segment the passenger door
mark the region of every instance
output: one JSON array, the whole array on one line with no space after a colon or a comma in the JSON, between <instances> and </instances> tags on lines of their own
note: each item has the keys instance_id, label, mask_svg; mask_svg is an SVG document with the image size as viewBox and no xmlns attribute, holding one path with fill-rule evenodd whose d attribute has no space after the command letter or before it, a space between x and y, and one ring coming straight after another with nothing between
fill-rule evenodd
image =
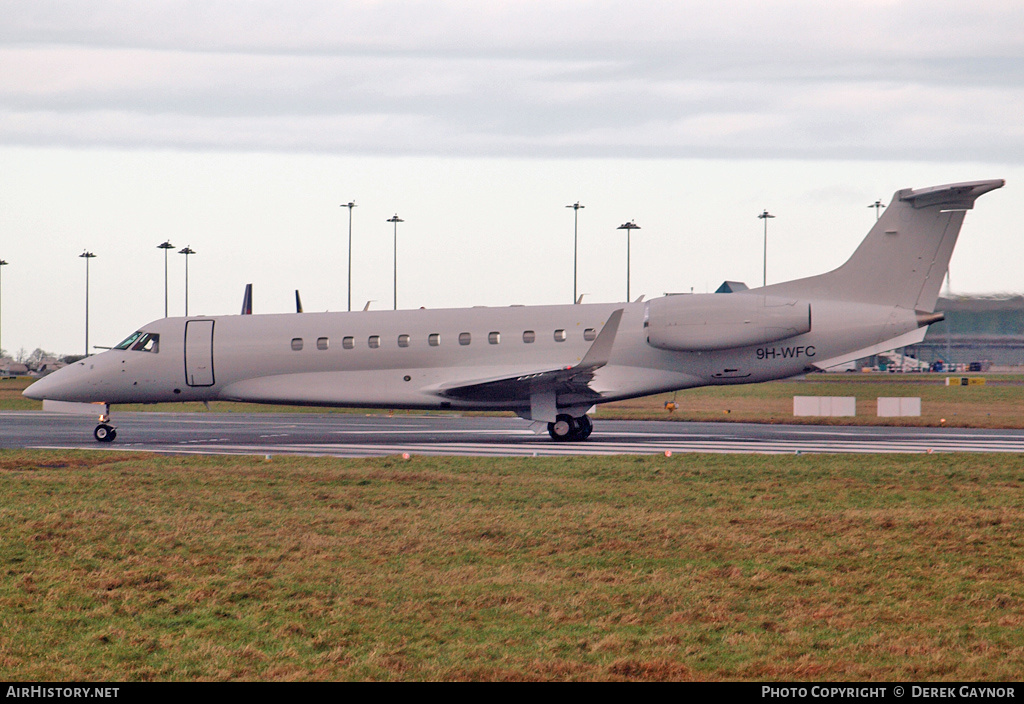
<instances>
[{"instance_id":1,"label":"passenger door","mask_svg":"<svg viewBox=\"0 0 1024 704\"><path fill-rule=\"evenodd\" d=\"M212 386L214 382L213 351L213 340L214 320L191 320L186 323L185 338L185 372L187 385L194 387Z\"/></svg>"}]
</instances>

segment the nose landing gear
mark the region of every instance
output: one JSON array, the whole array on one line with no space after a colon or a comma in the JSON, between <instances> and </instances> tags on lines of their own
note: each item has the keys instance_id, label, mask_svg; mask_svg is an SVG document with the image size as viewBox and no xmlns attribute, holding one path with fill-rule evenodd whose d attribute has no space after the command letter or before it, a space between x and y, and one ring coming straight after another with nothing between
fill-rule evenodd
<instances>
[{"instance_id":1,"label":"nose landing gear","mask_svg":"<svg viewBox=\"0 0 1024 704\"><path fill-rule=\"evenodd\" d=\"M98 442L105 443L111 443L116 437L116 428L108 424L109 418L109 406L107 411L98 417L99 423L94 430L94 437Z\"/></svg>"}]
</instances>

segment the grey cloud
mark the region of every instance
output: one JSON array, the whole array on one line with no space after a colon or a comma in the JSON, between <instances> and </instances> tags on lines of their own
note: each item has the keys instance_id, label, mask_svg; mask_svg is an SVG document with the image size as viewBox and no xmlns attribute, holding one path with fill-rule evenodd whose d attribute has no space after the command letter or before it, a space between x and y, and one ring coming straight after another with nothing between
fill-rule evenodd
<instances>
[{"instance_id":1,"label":"grey cloud","mask_svg":"<svg viewBox=\"0 0 1024 704\"><path fill-rule=\"evenodd\" d=\"M930 2L930 13L912 14L922 3L876 3L886 17L864 20L864 3L830 3L827 11L812 3L748 4L735 22L735 3L692 3L693 14L673 3L648 4L558 2L544 7L530 3L237 3L233 2L57 3L64 11L53 15L53 2L0 3L9 20L0 29L0 139L9 144L52 144L397 153L557 156L757 156L812 158L1020 159L1024 154L1024 137L1015 124L1024 107L1022 40L1009 25L1023 14L1015 5L996 2L972 14L954 3Z\"/></svg>"}]
</instances>

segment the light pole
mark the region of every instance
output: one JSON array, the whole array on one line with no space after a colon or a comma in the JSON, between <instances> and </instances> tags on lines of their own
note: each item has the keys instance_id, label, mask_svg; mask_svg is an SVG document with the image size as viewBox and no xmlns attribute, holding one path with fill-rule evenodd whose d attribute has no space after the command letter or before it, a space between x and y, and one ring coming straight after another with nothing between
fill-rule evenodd
<instances>
[{"instance_id":1,"label":"light pole","mask_svg":"<svg viewBox=\"0 0 1024 704\"><path fill-rule=\"evenodd\" d=\"M0 313L2 313L2 267L8 265L8 262L0 258ZM2 344L0 344L0 353L2 353Z\"/></svg>"},{"instance_id":2,"label":"light pole","mask_svg":"<svg viewBox=\"0 0 1024 704\"><path fill-rule=\"evenodd\" d=\"M619 226L617 229L627 231L627 272L626 291L627 289L626 301L630 302L630 258L631 236L631 232L637 229L641 229L634 221L630 221Z\"/></svg>"},{"instance_id":3,"label":"light pole","mask_svg":"<svg viewBox=\"0 0 1024 704\"><path fill-rule=\"evenodd\" d=\"M577 201L575 204L567 205L564 207L574 209L574 256L573 279L573 303L577 303L577 263L578 241L578 211L585 207Z\"/></svg>"},{"instance_id":4,"label":"light pole","mask_svg":"<svg viewBox=\"0 0 1024 704\"><path fill-rule=\"evenodd\" d=\"M348 243L348 311L352 311L351 302L352 261L352 209L357 206L353 200L348 203L340 206L348 208L349 212Z\"/></svg>"},{"instance_id":5,"label":"light pole","mask_svg":"<svg viewBox=\"0 0 1024 704\"><path fill-rule=\"evenodd\" d=\"M167 240L156 247L164 250L165 256L165 318L168 317L168 260L167 256L169 250L174 248L174 245Z\"/></svg>"},{"instance_id":6,"label":"light pole","mask_svg":"<svg viewBox=\"0 0 1024 704\"><path fill-rule=\"evenodd\" d=\"M772 215L765 209L762 213L756 216L764 221L764 249L763 272L763 286L766 286L766 270L767 248L767 220L776 217Z\"/></svg>"},{"instance_id":7,"label":"light pole","mask_svg":"<svg viewBox=\"0 0 1024 704\"><path fill-rule=\"evenodd\" d=\"M396 214L386 221L389 222L394 223L394 310L397 310L397 224L405 221Z\"/></svg>"},{"instance_id":8,"label":"light pole","mask_svg":"<svg viewBox=\"0 0 1024 704\"><path fill-rule=\"evenodd\" d=\"M185 255L185 317L188 317L188 263L188 256L196 253L192 250L189 245L182 249L177 253Z\"/></svg>"},{"instance_id":9,"label":"light pole","mask_svg":"<svg viewBox=\"0 0 1024 704\"><path fill-rule=\"evenodd\" d=\"M873 203L866 207L871 208L875 208L876 212L876 223L880 217L880 210L886 206L879 200L877 200Z\"/></svg>"},{"instance_id":10,"label":"light pole","mask_svg":"<svg viewBox=\"0 0 1024 704\"><path fill-rule=\"evenodd\" d=\"M86 267L85 307L85 356L89 357L89 267L89 260L98 256L93 253L86 250L78 256L85 259Z\"/></svg>"}]
</instances>

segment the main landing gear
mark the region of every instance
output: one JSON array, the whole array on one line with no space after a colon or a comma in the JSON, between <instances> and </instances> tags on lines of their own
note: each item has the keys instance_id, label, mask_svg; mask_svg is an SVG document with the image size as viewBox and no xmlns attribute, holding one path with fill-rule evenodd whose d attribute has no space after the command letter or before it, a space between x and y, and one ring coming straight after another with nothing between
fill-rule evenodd
<instances>
[{"instance_id":1,"label":"main landing gear","mask_svg":"<svg viewBox=\"0 0 1024 704\"><path fill-rule=\"evenodd\" d=\"M105 443L110 443L117 437L116 428L108 424L109 418L109 413L105 413L99 416L99 423L94 430L94 437L98 442Z\"/></svg>"},{"instance_id":2,"label":"main landing gear","mask_svg":"<svg viewBox=\"0 0 1024 704\"><path fill-rule=\"evenodd\" d=\"M548 433L554 441L581 441L587 439L593 431L593 424L589 416L585 415L575 418L567 414L559 414L554 422L548 424Z\"/></svg>"}]
</instances>

